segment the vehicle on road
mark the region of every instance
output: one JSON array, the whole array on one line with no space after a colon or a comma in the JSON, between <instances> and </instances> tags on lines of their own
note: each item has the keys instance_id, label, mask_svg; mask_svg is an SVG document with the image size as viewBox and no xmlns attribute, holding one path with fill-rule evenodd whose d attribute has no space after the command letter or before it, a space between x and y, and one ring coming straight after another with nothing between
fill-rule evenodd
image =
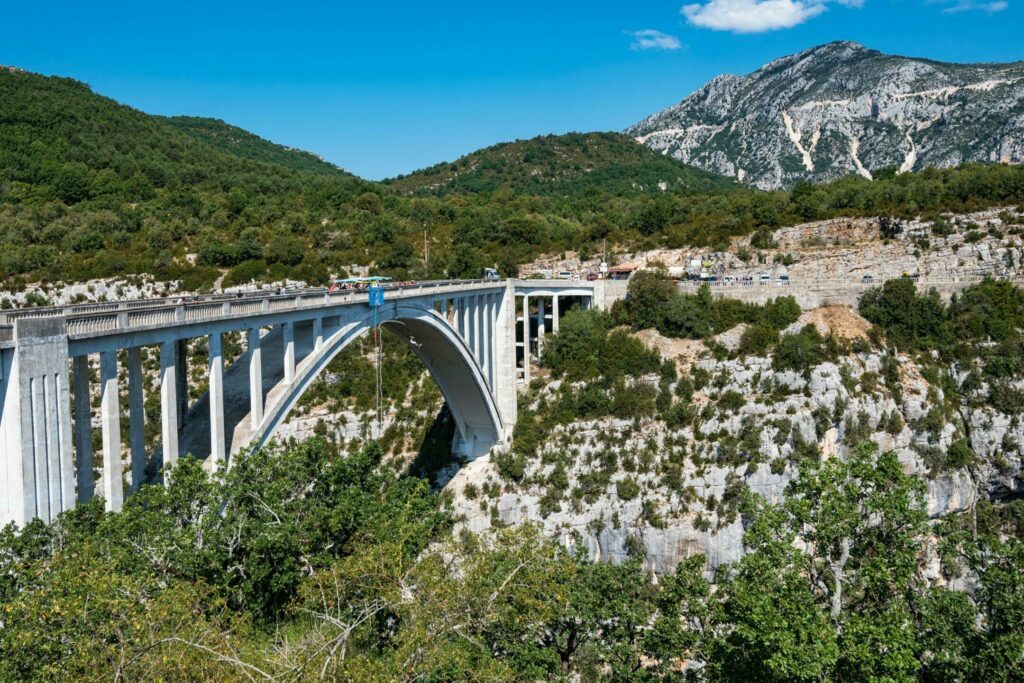
<instances>
[{"instance_id":1,"label":"vehicle on road","mask_svg":"<svg viewBox=\"0 0 1024 683\"><path fill-rule=\"evenodd\" d=\"M874 280L873 276L869 274L864 274L866 275L862 275L860 282L863 284L873 284Z\"/></svg>"},{"instance_id":2,"label":"vehicle on road","mask_svg":"<svg viewBox=\"0 0 1024 683\"><path fill-rule=\"evenodd\" d=\"M498 271L494 268L484 268L483 270L482 279L487 280L500 280L501 277Z\"/></svg>"}]
</instances>

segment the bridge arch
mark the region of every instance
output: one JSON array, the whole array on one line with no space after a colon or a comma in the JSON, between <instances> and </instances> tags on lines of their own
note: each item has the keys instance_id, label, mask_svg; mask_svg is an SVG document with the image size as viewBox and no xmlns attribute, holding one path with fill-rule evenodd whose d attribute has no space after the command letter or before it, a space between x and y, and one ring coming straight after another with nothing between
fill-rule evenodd
<instances>
[{"instance_id":1,"label":"bridge arch","mask_svg":"<svg viewBox=\"0 0 1024 683\"><path fill-rule=\"evenodd\" d=\"M405 342L418 356L445 398L466 445L467 456L473 458L486 454L492 446L503 443L507 431L488 383L467 343L443 316L432 308L401 300L379 307L375 320L383 328ZM302 396L331 361L352 343L374 328L374 313L365 309L356 317L343 321L327 335L321 347L310 352L297 367L295 378L289 383L283 379L268 394L262 422L251 434L240 436L236 430L232 452L247 444L263 445L270 441Z\"/></svg>"}]
</instances>

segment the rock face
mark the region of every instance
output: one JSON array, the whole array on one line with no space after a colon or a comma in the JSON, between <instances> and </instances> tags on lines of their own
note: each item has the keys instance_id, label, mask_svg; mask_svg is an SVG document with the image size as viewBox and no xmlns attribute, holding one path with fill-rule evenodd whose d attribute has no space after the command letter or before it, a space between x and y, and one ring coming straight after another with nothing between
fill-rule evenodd
<instances>
[{"instance_id":1,"label":"rock face","mask_svg":"<svg viewBox=\"0 0 1024 683\"><path fill-rule=\"evenodd\" d=\"M570 422L553 429L517 484L505 480L490 456L462 467L448 486L461 527L476 532L494 526L533 522L568 546L583 547L591 558L614 562L640 556L649 570L659 574L671 572L682 559L703 553L709 570L740 559L744 553L742 518L737 508L744 487L777 503L797 473L796 461L814 448L822 458L845 457L854 445L870 438L883 451L895 451L906 472L920 476L927 485L925 507L932 518L968 510L981 498L1010 499L1024 494L1021 447L1024 442L1024 423L1017 416L1000 413L989 406L969 408L930 383L911 357L874 350L850 353L801 373L774 369L771 358L757 357L717 360L708 355L694 362L680 360L687 372L707 378L707 384L691 396L696 416L692 424L674 428L655 416L637 421L607 419ZM978 460L968 468L947 458L951 444L967 441ZM550 382L533 399L542 403L559 390L559 382ZM741 395L743 405L726 405L723 396Z\"/></svg>"},{"instance_id":2,"label":"rock face","mask_svg":"<svg viewBox=\"0 0 1024 683\"><path fill-rule=\"evenodd\" d=\"M887 55L851 42L834 42L774 60L748 76L720 75L679 103L628 128L625 132L646 145L682 161L764 189L788 187L800 180L828 181L854 172L870 178L872 170L892 167L904 172L929 167L948 167L971 161L1024 162L1024 62L1001 64L955 64Z\"/></svg>"}]
</instances>

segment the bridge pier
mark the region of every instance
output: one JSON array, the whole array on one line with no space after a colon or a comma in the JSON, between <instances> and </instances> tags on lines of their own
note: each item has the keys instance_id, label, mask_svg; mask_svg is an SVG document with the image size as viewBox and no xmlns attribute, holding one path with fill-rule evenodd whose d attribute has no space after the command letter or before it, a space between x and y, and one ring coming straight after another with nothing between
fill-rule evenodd
<instances>
[{"instance_id":1,"label":"bridge pier","mask_svg":"<svg viewBox=\"0 0 1024 683\"><path fill-rule=\"evenodd\" d=\"M212 463L214 471L222 469L226 462L226 455L225 450L226 440L224 416L224 387L223 372L224 368L221 333L215 332L209 336L208 371L210 422L210 440Z\"/></svg>"},{"instance_id":2,"label":"bridge pier","mask_svg":"<svg viewBox=\"0 0 1024 683\"><path fill-rule=\"evenodd\" d=\"M188 380L188 339L179 339L176 343L176 367L175 371L176 387L176 393L178 402L177 409L177 426L180 431L185 426L189 405Z\"/></svg>"},{"instance_id":3,"label":"bridge pier","mask_svg":"<svg viewBox=\"0 0 1024 683\"><path fill-rule=\"evenodd\" d=\"M94 494L94 484L91 413L89 386L89 373L88 356L77 356L72 359L74 390L75 427L74 431L76 463L77 497L79 503L89 502Z\"/></svg>"},{"instance_id":4,"label":"bridge pier","mask_svg":"<svg viewBox=\"0 0 1024 683\"><path fill-rule=\"evenodd\" d=\"M175 340L162 343L160 352L161 368L160 382L161 400L162 465L176 463L178 459L178 429L179 423L178 372L179 364L177 359L178 345Z\"/></svg>"},{"instance_id":5,"label":"bridge pier","mask_svg":"<svg viewBox=\"0 0 1024 683\"><path fill-rule=\"evenodd\" d=\"M21 525L36 517L48 522L64 511L75 507L68 373L68 352L65 322L63 318L16 319L13 330L14 346L0 350L0 485L0 526L11 521Z\"/></svg>"},{"instance_id":6,"label":"bridge pier","mask_svg":"<svg viewBox=\"0 0 1024 683\"><path fill-rule=\"evenodd\" d=\"M284 323L282 332L283 336L284 368L284 376L285 382L292 382L295 377L295 370L296 366L295 355L294 323L290 321Z\"/></svg>"},{"instance_id":7,"label":"bridge pier","mask_svg":"<svg viewBox=\"0 0 1024 683\"><path fill-rule=\"evenodd\" d=\"M105 501L105 508L109 511L120 511L123 504L123 474L122 470L119 393L116 350L100 352L101 423L102 431L103 494Z\"/></svg>"},{"instance_id":8,"label":"bridge pier","mask_svg":"<svg viewBox=\"0 0 1024 683\"><path fill-rule=\"evenodd\" d=\"M129 422L131 469L131 491L137 490L146 477L145 470L147 463L145 438L144 391L141 358L141 349L137 347L129 347L127 353L129 412Z\"/></svg>"},{"instance_id":9,"label":"bridge pier","mask_svg":"<svg viewBox=\"0 0 1024 683\"><path fill-rule=\"evenodd\" d=\"M263 383L262 364L261 339L259 328L248 328L247 333L247 342L249 357L249 377L250 415L251 426L254 431L263 420L263 392L262 387Z\"/></svg>"}]
</instances>

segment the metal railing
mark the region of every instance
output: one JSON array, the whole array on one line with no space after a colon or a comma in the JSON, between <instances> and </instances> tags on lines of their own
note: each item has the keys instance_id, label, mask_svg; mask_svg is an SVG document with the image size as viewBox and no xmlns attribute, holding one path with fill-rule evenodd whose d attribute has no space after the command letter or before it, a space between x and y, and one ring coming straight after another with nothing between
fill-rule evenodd
<instances>
[{"instance_id":1,"label":"metal railing","mask_svg":"<svg viewBox=\"0 0 1024 683\"><path fill-rule=\"evenodd\" d=\"M325 287L276 291L261 290L241 293L167 298L8 310L0 313L0 341L11 341L13 322L18 319L62 316L66 318L68 335L78 336L164 325L210 321L222 318L310 309L365 301L366 289L341 289L329 292ZM421 296L425 294L452 294L484 285L504 287L505 280L446 280L409 283L388 283L382 286L394 297L404 298Z\"/></svg>"}]
</instances>

